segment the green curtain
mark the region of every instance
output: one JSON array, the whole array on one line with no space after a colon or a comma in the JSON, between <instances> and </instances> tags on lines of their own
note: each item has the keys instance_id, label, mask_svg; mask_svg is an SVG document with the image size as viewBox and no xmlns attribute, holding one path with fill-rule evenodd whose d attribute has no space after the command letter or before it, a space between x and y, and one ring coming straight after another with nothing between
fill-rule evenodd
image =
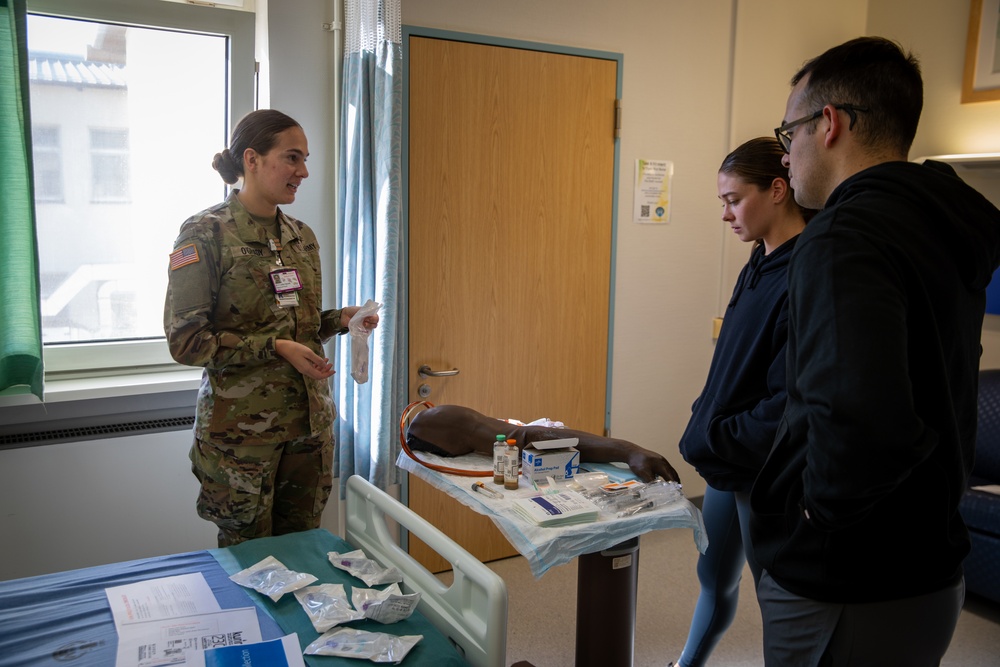
<instances>
[{"instance_id":1,"label":"green curtain","mask_svg":"<svg viewBox=\"0 0 1000 667\"><path fill-rule=\"evenodd\" d=\"M0 0L0 176L0 284L0 392L16 387L29 390L41 400L43 390L38 265L34 212L28 86L25 0Z\"/></svg>"}]
</instances>

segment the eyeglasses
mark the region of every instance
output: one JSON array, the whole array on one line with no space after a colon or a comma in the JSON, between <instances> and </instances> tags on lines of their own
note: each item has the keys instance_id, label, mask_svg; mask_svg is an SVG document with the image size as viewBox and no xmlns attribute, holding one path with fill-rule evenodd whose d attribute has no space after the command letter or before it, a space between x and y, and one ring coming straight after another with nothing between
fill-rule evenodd
<instances>
[{"instance_id":1,"label":"eyeglasses","mask_svg":"<svg viewBox=\"0 0 1000 667\"><path fill-rule=\"evenodd\" d=\"M775 134L783 149L787 153L789 152L792 139L792 135L789 131L795 127L814 120L820 117L823 113L823 108L814 113L784 124L774 130ZM869 109L849 104L834 104L834 109L843 110L848 114L850 119L849 130L853 130L853 127L857 119L857 112L868 112Z\"/></svg>"}]
</instances>

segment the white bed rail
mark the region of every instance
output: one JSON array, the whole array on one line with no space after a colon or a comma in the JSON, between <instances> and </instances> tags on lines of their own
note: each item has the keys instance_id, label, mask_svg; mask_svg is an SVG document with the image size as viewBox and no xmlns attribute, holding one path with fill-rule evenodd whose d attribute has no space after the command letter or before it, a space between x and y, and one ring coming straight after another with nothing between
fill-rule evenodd
<instances>
[{"instance_id":1,"label":"white bed rail","mask_svg":"<svg viewBox=\"0 0 1000 667\"><path fill-rule=\"evenodd\" d=\"M385 566L395 566L405 575L402 587L405 592L417 591L421 593L420 611L455 644L468 662L475 667L503 667L506 657L507 593L505 583L500 577L426 520L363 478L356 475L348 478L346 496L346 540ZM385 520L386 515L424 542L452 565L454 576L452 585L447 586L400 547L391 534Z\"/></svg>"}]
</instances>

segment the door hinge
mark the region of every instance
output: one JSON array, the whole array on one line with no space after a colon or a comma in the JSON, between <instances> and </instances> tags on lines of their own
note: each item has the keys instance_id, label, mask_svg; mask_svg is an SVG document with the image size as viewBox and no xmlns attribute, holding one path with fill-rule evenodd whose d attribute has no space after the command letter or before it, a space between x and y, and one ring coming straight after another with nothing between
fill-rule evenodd
<instances>
[{"instance_id":1,"label":"door hinge","mask_svg":"<svg viewBox=\"0 0 1000 667\"><path fill-rule=\"evenodd\" d=\"M615 115L614 138L618 140L621 136L622 122L622 107L620 99L615 99Z\"/></svg>"}]
</instances>

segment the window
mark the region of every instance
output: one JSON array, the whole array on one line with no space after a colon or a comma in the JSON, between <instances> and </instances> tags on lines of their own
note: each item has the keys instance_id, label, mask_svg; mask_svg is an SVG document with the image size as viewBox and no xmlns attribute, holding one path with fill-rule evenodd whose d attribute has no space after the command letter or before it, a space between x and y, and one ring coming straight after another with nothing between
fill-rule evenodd
<instances>
[{"instance_id":1,"label":"window","mask_svg":"<svg viewBox=\"0 0 1000 667\"><path fill-rule=\"evenodd\" d=\"M35 196L36 202L59 203L63 202L63 190L62 167L60 134L58 126L36 126L32 130L33 159L34 163Z\"/></svg>"},{"instance_id":2,"label":"window","mask_svg":"<svg viewBox=\"0 0 1000 667\"><path fill-rule=\"evenodd\" d=\"M187 217L225 198L226 187L211 166L212 156L224 147L233 122L252 109L254 81L253 49L254 17L250 13L145 0L87 0L28 0L29 87L36 185L36 208L45 371L90 371L99 375L115 367L172 364L163 339L162 318L169 252L180 225Z\"/></svg>"},{"instance_id":3,"label":"window","mask_svg":"<svg viewBox=\"0 0 1000 667\"><path fill-rule=\"evenodd\" d=\"M91 202L129 202L129 172L128 129L100 129L90 128L90 139L92 192Z\"/></svg>"}]
</instances>

